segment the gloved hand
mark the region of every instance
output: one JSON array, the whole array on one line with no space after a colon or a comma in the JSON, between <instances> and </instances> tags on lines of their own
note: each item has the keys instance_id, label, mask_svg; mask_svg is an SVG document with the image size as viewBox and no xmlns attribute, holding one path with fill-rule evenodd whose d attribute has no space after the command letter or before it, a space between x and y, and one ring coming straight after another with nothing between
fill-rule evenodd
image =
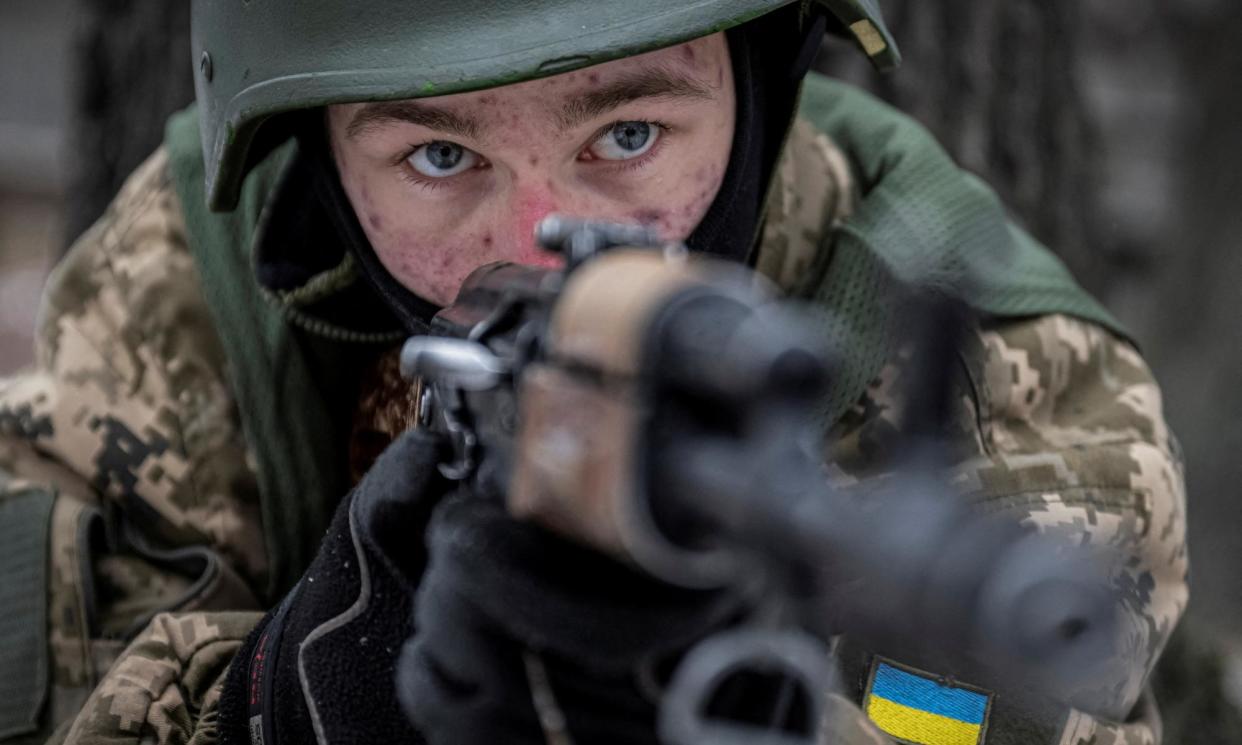
<instances>
[{"instance_id":1,"label":"gloved hand","mask_svg":"<svg viewBox=\"0 0 1242 745\"><path fill-rule=\"evenodd\" d=\"M664 584L633 568L534 525L513 520L497 495L451 495L438 507L428 531L429 564L418 593L415 610L416 633L409 641L398 665L398 690L402 703L426 739L432 745L479 745L497 743L589 742L594 745L654 743L659 678L669 670L667 664L696 641L739 615L739 598L722 591L690 591ZM561 728L570 740L549 734Z\"/></svg>"},{"instance_id":2,"label":"gloved hand","mask_svg":"<svg viewBox=\"0 0 1242 745\"><path fill-rule=\"evenodd\" d=\"M655 743L656 698L641 677L688 646L737 614L738 600L724 593L691 592L664 584L590 549L509 517L500 495L473 493L446 482L435 467L447 455L439 437L414 430L390 445L336 514L314 561L293 592L255 628L230 668L220 705L221 741L227 745L253 743L425 742L442 744L543 743L547 740L536 702L553 696L575 742Z\"/></svg>"},{"instance_id":3,"label":"gloved hand","mask_svg":"<svg viewBox=\"0 0 1242 745\"><path fill-rule=\"evenodd\" d=\"M441 438L416 430L393 441L337 511L317 555L301 581L250 635L230 667L219 707L221 742L228 744L274 743L416 743L422 740L396 702L393 685L395 663L403 643L412 634L412 595L425 565L424 531L435 503L449 487L436 468L443 455Z\"/></svg>"}]
</instances>

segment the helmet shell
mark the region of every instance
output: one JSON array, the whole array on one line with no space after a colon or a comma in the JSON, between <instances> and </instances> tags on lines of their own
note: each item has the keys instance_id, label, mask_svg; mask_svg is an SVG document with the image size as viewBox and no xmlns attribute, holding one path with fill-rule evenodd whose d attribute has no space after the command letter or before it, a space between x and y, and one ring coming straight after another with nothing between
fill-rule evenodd
<instances>
[{"instance_id":1,"label":"helmet shell","mask_svg":"<svg viewBox=\"0 0 1242 745\"><path fill-rule=\"evenodd\" d=\"M613 2L570 0L371 0L364 3L332 0L192 0L192 42L209 206L223 212L235 207L240 185L251 162L248 156L261 125L273 115L335 103L417 98L493 87L548 76L676 44L741 24L791 3L787 0L628 0ZM899 55L873 0L814 0L829 11L881 69L898 65Z\"/></svg>"}]
</instances>

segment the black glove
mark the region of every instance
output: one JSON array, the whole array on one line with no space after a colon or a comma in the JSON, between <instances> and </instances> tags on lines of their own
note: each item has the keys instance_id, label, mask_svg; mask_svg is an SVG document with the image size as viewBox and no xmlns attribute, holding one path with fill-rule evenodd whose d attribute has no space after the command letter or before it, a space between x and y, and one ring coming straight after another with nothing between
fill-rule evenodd
<instances>
[{"instance_id":1,"label":"black glove","mask_svg":"<svg viewBox=\"0 0 1242 745\"><path fill-rule=\"evenodd\" d=\"M658 678L660 665L738 613L737 599L723 593L691 592L665 585L596 552L509 517L499 495L471 493L464 489L442 499L451 486L435 468L446 454L441 439L422 431L407 433L390 445L336 514L314 561L295 589L253 631L231 665L220 703L220 740L227 745L321 742L331 743L427 742L439 745L546 742L532 692L530 664L536 660L576 742L609 743L654 743L656 700L643 677Z\"/></svg>"},{"instance_id":2,"label":"black glove","mask_svg":"<svg viewBox=\"0 0 1242 745\"><path fill-rule=\"evenodd\" d=\"M424 532L434 504L449 486L435 468L442 458L442 440L425 432L409 432L390 445L336 513L316 557L298 584L249 636L229 670L219 707L221 741L227 745L315 743L417 743L422 741L396 702L393 685L395 663L403 643L411 634L413 592L425 565Z\"/></svg>"},{"instance_id":3,"label":"black glove","mask_svg":"<svg viewBox=\"0 0 1242 745\"><path fill-rule=\"evenodd\" d=\"M417 633L408 643L398 667L398 690L402 702L428 743L435 745L482 745L486 743L545 743L545 734L536 712L535 699L542 699L545 718L562 719L573 741L607 745L655 742L658 682L671 660L713 629L722 626L739 613L739 599L723 592L695 592L669 586L590 549L574 544L534 525L514 521L495 496L455 494L439 505L428 530L429 564L418 593L415 611Z\"/></svg>"}]
</instances>

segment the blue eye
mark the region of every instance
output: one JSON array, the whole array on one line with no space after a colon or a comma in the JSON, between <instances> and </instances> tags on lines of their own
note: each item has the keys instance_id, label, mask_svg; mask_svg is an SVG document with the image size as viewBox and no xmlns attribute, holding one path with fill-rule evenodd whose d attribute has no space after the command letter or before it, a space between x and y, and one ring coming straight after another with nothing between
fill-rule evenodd
<instances>
[{"instance_id":1,"label":"blue eye","mask_svg":"<svg viewBox=\"0 0 1242 745\"><path fill-rule=\"evenodd\" d=\"M660 138L660 128L648 122L638 121L617 122L599 137L593 144L590 151L594 156L606 160L626 160L636 158L648 152Z\"/></svg>"},{"instance_id":2,"label":"blue eye","mask_svg":"<svg viewBox=\"0 0 1242 745\"><path fill-rule=\"evenodd\" d=\"M478 164L479 156L474 152L455 143L444 141L433 141L416 149L407 159L411 167L421 175L431 178L443 178L458 174L471 168Z\"/></svg>"}]
</instances>

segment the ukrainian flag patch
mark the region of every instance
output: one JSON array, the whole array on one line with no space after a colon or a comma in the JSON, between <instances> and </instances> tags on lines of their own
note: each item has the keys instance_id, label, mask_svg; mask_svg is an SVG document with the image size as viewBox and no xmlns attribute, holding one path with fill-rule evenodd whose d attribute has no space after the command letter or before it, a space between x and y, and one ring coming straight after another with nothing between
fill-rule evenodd
<instances>
[{"instance_id":1,"label":"ukrainian flag patch","mask_svg":"<svg viewBox=\"0 0 1242 745\"><path fill-rule=\"evenodd\" d=\"M865 712L881 730L903 742L921 745L978 745L982 742L992 698L989 692L955 683L945 683L933 676L877 657L873 666L864 703Z\"/></svg>"}]
</instances>

